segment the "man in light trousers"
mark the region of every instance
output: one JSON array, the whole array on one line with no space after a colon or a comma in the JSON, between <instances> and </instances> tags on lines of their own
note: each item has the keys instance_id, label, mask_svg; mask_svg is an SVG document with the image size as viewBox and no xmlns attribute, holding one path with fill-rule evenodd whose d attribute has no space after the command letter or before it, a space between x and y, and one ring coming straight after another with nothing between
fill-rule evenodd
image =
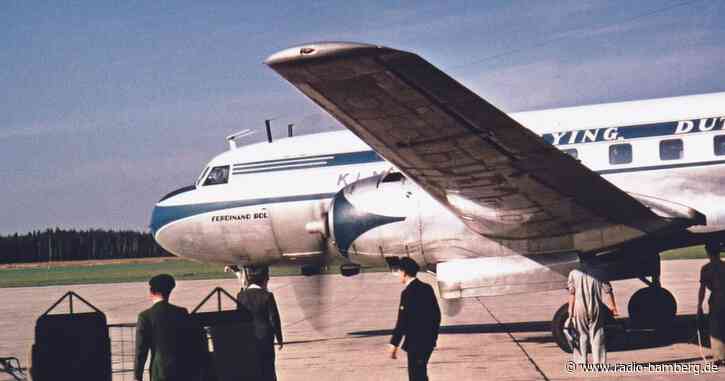
<instances>
[{"instance_id":1,"label":"man in light trousers","mask_svg":"<svg viewBox=\"0 0 725 381\"><path fill-rule=\"evenodd\" d=\"M614 316L618 315L616 304L611 286L609 282L599 280L591 275L579 270L572 270L568 278L569 302L569 319L567 323L575 328L579 335L579 348L573 348L573 360L578 364L587 364L587 348L591 345L592 363L597 364L606 363L606 355L604 326L607 318L605 308L609 308Z\"/></svg>"}]
</instances>

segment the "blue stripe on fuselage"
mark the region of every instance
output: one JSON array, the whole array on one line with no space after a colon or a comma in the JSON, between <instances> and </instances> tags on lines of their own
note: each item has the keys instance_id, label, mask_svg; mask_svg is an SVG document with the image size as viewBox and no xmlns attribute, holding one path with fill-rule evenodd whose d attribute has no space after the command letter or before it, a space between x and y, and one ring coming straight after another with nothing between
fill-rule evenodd
<instances>
[{"instance_id":1,"label":"blue stripe on fuselage","mask_svg":"<svg viewBox=\"0 0 725 381\"><path fill-rule=\"evenodd\" d=\"M150 226L152 234L155 234L159 229L168 224L178 220L196 215L215 211L240 207L278 203L304 201L327 199L333 197L336 193L323 193L319 194L300 195L290 196L262 198L221 202L204 203L170 206L158 206L153 209Z\"/></svg>"}]
</instances>

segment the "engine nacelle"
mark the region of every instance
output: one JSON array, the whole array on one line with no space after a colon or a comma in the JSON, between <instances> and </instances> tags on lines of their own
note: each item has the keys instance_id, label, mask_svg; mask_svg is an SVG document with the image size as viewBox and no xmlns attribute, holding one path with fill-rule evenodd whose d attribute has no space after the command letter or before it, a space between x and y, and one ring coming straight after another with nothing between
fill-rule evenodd
<instances>
[{"instance_id":1,"label":"engine nacelle","mask_svg":"<svg viewBox=\"0 0 725 381\"><path fill-rule=\"evenodd\" d=\"M510 249L496 241L485 238L469 229L459 218L415 184L397 171L360 180L347 186L338 192L331 201L327 217L326 229L329 233L329 244L352 262L373 266L386 265L386 258L407 257L415 260L425 269L434 270L436 263L457 259L476 257L483 255L498 256L515 254Z\"/></svg>"},{"instance_id":2,"label":"engine nacelle","mask_svg":"<svg viewBox=\"0 0 725 381\"><path fill-rule=\"evenodd\" d=\"M410 256L422 263L420 255L420 216L416 191L400 173L390 173L360 180L343 188L334 197L330 205L327 224L332 241L342 255L358 263L373 265L384 264L384 256Z\"/></svg>"}]
</instances>

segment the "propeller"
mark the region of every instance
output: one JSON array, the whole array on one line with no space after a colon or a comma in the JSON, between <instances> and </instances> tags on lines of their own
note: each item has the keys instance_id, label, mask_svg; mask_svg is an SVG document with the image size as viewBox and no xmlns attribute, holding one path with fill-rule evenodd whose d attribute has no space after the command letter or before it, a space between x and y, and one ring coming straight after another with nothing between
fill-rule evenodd
<instances>
[{"instance_id":1,"label":"propeller","mask_svg":"<svg viewBox=\"0 0 725 381\"><path fill-rule=\"evenodd\" d=\"M302 312L303 320L307 321L316 331L322 331L330 323L325 313L331 307L331 295L329 292L329 275L318 273L319 274L299 277L299 279L295 279L293 287L297 302ZM324 271L324 268L319 268L318 272Z\"/></svg>"},{"instance_id":2,"label":"propeller","mask_svg":"<svg viewBox=\"0 0 725 381\"><path fill-rule=\"evenodd\" d=\"M324 254L319 257L315 263L307 265L308 276L297 277L292 285L298 304L302 310L303 318L315 331L321 332L340 323L332 312L347 303L353 302L364 289L363 276L359 274L361 267L347 261L342 263L338 259L343 257L336 255L337 251L329 239L327 239ZM338 292L331 292L332 282L335 272L326 270L331 269L337 270L338 266L344 278L337 283ZM355 280L347 279L357 273Z\"/></svg>"},{"instance_id":3,"label":"propeller","mask_svg":"<svg viewBox=\"0 0 725 381\"><path fill-rule=\"evenodd\" d=\"M311 234L319 234L321 238L320 243L320 255L312 259L300 269L303 276L293 282L293 288L297 302L303 312L303 319L309 323L316 331L321 331L330 323L324 312L332 307L331 296L329 292L329 281L330 275L325 274L332 260L332 255L335 251L334 246L329 238L328 219L329 202L321 201L315 204L312 220L306 224L306 230Z\"/></svg>"}]
</instances>

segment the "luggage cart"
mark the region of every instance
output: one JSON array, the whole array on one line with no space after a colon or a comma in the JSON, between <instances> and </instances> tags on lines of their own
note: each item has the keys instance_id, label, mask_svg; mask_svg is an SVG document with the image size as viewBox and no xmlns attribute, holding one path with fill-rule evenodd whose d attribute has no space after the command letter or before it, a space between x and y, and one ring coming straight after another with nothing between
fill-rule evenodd
<instances>
[{"instance_id":1,"label":"luggage cart","mask_svg":"<svg viewBox=\"0 0 725 381\"><path fill-rule=\"evenodd\" d=\"M202 328L205 334L206 347L199 356L203 371L203 380L228 381L235 381L258 380L259 366L255 344L251 314L245 309L240 309L236 298L218 286L191 312L191 316L198 326ZM214 296L216 296L216 311L208 312L200 312L201 308ZM235 309L231 310L222 310L222 297L225 297L233 302Z\"/></svg>"},{"instance_id":2,"label":"luggage cart","mask_svg":"<svg viewBox=\"0 0 725 381\"><path fill-rule=\"evenodd\" d=\"M32 348L30 373L33 381L53 381L62 380L85 381L111 381L111 351L106 317L104 313L74 292L70 290L37 319L35 330L35 341ZM66 298L68 302L68 313L62 314L51 314ZM74 304L75 299L83 303L92 312L78 312Z\"/></svg>"}]
</instances>

